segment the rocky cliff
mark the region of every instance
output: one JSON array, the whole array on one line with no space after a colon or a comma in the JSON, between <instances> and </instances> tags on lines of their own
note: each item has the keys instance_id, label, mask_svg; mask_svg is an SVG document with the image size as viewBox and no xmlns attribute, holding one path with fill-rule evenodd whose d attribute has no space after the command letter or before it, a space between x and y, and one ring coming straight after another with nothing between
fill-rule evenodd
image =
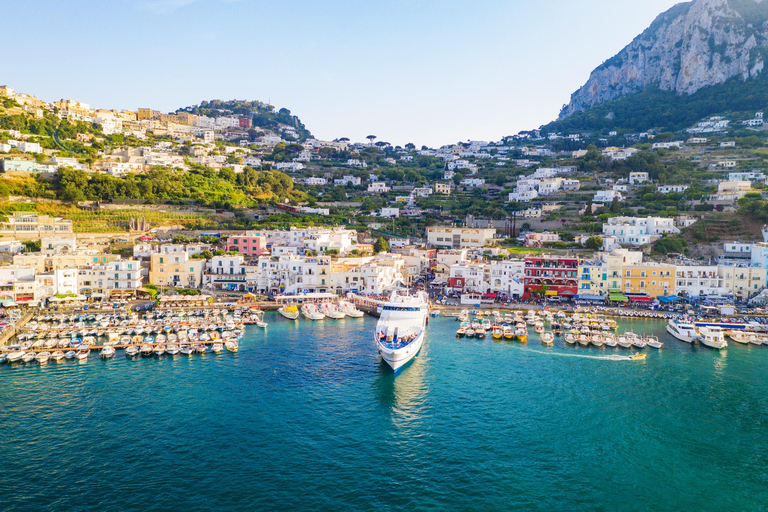
<instances>
[{"instance_id":1,"label":"rocky cliff","mask_svg":"<svg viewBox=\"0 0 768 512\"><path fill-rule=\"evenodd\" d=\"M677 5L661 15L639 36L623 50L593 71L587 83L572 95L570 103L561 110L560 119L598 104L652 87L681 94L692 94L705 87L720 84L735 77L747 80L760 74L763 70L768 53L768 0L697 0Z\"/></svg>"}]
</instances>

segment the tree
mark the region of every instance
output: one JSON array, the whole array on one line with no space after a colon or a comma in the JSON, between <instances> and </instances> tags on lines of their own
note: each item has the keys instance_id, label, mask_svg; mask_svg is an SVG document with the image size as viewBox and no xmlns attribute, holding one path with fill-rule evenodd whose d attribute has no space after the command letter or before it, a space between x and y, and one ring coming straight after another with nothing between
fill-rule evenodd
<instances>
[{"instance_id":1,"label":"tree","mask_svg":"<svg viewBox=\"0 0 768 512\"><path fill-rule=\"evenodd\" d=\"M588 238L584 246L588 249L594 250L596 251L601 249L603 245L604 241L602 237L598 236L593 236Z\"/></svg>"},{"instance_id":2,"label":"tree","mask_svg":"<svg viewBox=\"0 0 768 512\"><path fill-rule=\"evenodd\" d=\"M610 212L613 213L620 213L621 211L621 206L618 197L614 197L612 203L611 202Z\"/></svg>"},{"instance_id":3,"label":"tree","mask_svg":"<svg viewBox=\"0 0 768 512\"><path fill-rule=\"evenodd\" d=\"M369 135L366 137L369 141L369 144L372 145L373 145L373 141L378 137L374 135Z\"/></svg>"},{"instance_id":4,"label":"tree","mask_svg":"<svg viewBox=\"0 0 768 512\"><path fill-rule=\"evenodd\" d=\"M381 252L385 252L389 250L389 244L387 240L383 237L379 237L375 242L373 246L374 254L377 254Z\"/></svg>"}]
</instances>

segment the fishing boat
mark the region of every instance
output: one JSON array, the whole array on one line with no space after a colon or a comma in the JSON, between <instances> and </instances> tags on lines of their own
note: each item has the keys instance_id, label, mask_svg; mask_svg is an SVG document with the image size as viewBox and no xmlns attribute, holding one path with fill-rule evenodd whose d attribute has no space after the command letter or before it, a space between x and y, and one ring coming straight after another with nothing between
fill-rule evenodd
<instances>
[{"instance_id":1,"label":"fishing boat","mask_svg":"<svg viewBox=\"0 0 768 512\"><path fill-rule=\"evenodd\" d=\"M679 320L670 320L667 324L666 328L667 332L677 339L687 343L693 343L698 337L695 327L692 323Z\"/></svg>"},{"instance_id":2,"label":"fishing boat","mask_svg":"<svg viewBox=\"0 0 768 512\"><path fill-rule=\"evenodd\" d=\"M422 291L412 295L394 290L387 301L381 305L381 315L375 330L375 339L380 356L396 373L419 353L423 343L426 323L429 311L427 294Z\"/></svg>"},{"instance_id":3,"label":"fishing boat","mask_svg":"<svg viewBox=\"0 0 768 512\"><path fill-rule=\"evenodd\" d=\"M651 347L656 349L660 349L663 345L663 343L655 336L649 336L645 338L645 340L646 344Z\"/></svg>"},{"instance_id":4,"label":"fishing boat","mask_svg":"<svg viewBox=\"0 0 768 512\"><path fill-rule=\"evenodd\" d=\"M215 343L213 343L211 347L211 352L215 353L219 353L223 351L223 344L219 342Z\"/></svg>"},{"instance_id":5,"label":"fishing boat","mask_svg":"<svg viewBox=\"0 0 768 512\"><path fill-rule=\"evenodd\" d=\"M698 339L703 345L716 349L722 349L727 347L727 342L724 337L722 328L713 326L702 326L697 329Z\"/></svg>"},{"instance_id":6,"label":"fishing boat","mask_svg":"<svg viewBox=\"0 0 768 512\"><path fill-rule=\"evenodd\" d=\"M104 359L110 358L114 356L115 354L115 350L113 346L109 345L105 346L104 346L100 352L101 357Z\"/></svg>"},{"instance_id":7,"label":"fishing boat","mask_svg":"<svg viewBox=\"0 0 768 512\"><path fill-rule=\"evenodd\" d=\"M511 327L511 326L505 324L502 329L503 333L503 337L506 339L511 340L514 338L514 332Z\"/></svg>"},{"instance_id":8,"label":"fishing boat","mask_svg":"<svg viewBox=\"0 0 768 512\"><path fill-rule=\"evenodd\" d=\"M545 332L541 334L541 341L543 345L549 346L553 346L554 344L554 335L550 332Z\"/></svg>"},{"instance_id":9,"label":"fishing boat","mask_svg":"<svg viewBox=\"0 0 768 512\"><path fill-rule=\"evenodd\" d=\"M65 356L64 352L60 350L57 350L51 353L51 359L55 361L59 361L64 360Z\"/></svg>"},{"instance_id":10,"label":"fishing boat","mask_svg":"<svg viewBox=\"0 0 768 512\"><path fill-rule=\"evenodd\" d=\"M90 353L90 350L86 348L82 349L81 349L76 352L74 357L78 360L83 361L87 359Z\"/></svg>"},{"instance_id":11,"label":"fishing boat","mask_svg":"<svg viewBox=\"0 0 768 512\"><path fill-rule=\"evenodd\" d=\"M492 329L492 335L493 339L501 339L503 336L503 330L501 326L497 324L493 324Z\"/></svg>"},{"instance_id":12,"label":"fishing boat","mask_svg":"<svg viewBox=\"0 0 768 512\"><path fill-rule=\"evenodd\" d=\"M278 309L278 313L284 317L290 320L298 320L300 313L299 308L295 305L287 304Z\"/></svg>"},{"instance_id":13,"label":"fishing boat","mask_svg":"<svg viewBox=\"0 0 768 512\"><path fill-rule=\"evenodd\" d=\"M37 353L35 357L37 362L42 365L42 364L46 364L50 358L51 354L47 351L42 351L38 353Z\"/></svg>"},{"instance_id":14,"label":"fishing boat","mask_svg":"<svg viewBox=\"0 0 768 512\"><path fill-rule=\"evenodd\" d=\"M6 360L9 363L20 361L21 361L26 352L22 350L13 350L7 354Z\"/></svg>"},{"instance_id":15,"label":"fishing boat","mask_svg":"<svg viewBox=\"0 0 768 512\"><path fill-rule=\"evenodd\" d=\"M528 333L527 329L524 323L520 323L516 325L515 334L515 338L521 343L527 343Z\"/></svg>"},{"instance_id":16,"label":"fishing boat","mask_svg":"<svg viewBox=\"0 0 768 512\"><path fill-rule=\"evenodd\" d=\"M316 321L324 319L325 315L319 311L318 307L315 304L307 303L302 305L301 310L301 314L306 318L310 320Z\"/></svg>"},{"instance_id":17,"label":"fishing boat","mask_svg":"<svg viewBox=\"0 0 768 512\"><path fill-rule=\"evenodd\" d=\"M180 350L178 345L174 343L173 343L166 345L166 354L173 356L178 354Z\"/></svg>"}]
</instances>

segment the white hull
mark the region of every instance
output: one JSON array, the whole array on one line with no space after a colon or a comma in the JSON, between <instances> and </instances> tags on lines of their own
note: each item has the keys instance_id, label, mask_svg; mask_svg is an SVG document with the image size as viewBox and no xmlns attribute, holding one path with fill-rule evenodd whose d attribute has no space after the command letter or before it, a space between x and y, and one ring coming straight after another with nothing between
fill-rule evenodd
<instances>
[{"instance_id":1,"label":"white hull","mask_svg":"<svg viewBox=\"0 0 768 512\"><path fill-rule=\"evenodd\" d=\"M298 312L292 314L284 311L281 309L277 311L284 317L290 320L297 320L299 316Z\"/></svg>"},{"instance_id":2,"label":"white hull","mask_svg":"<svg viewBox=\"0 0 768 512\"><path fill-rule=\"evenodd\" d=\"M402 348L396 349L390 349L386 347L381 343L377 342L379 353L384 361L396 372L397 371L409 362L419 353L422 346L424 335L423 331L413 342Z\"/></svg>"},{"instance_id":3,"label":"white hull","mask_svg":"<svg viewBox=\"0 0 768 512\"><path fill-rule=\"evenodd\" d=\"M700 340L701 343L706 346L715 349L722 349L727 347L727 341L715 341L709 340L703 337Z\"/></svg>"},{"instance_id":4,"label":"white hull","mask_svg":"<svg viewBox=\"0 0 768 512\"><path fill-rule=\"evenodd\" d=\"M668 333L677 339L684 342L689 343L693 343L697 337L687 336L681 333L672 328L668 323L666 329Z\"/></svg>"}]
</instances>

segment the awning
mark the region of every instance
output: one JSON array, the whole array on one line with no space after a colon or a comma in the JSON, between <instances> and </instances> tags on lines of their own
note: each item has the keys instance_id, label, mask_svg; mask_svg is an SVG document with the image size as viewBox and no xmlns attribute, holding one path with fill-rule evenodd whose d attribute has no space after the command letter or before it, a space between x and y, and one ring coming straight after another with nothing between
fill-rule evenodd
<instances>
[{"instance_id":1,"label":"awning","mask_svg":"<svg viewBox=\"0 0 768 512\"><path fill-rule=\"evenodd\" d=\"M491 293L493 294L483 294L483 298L493 299L497 298L497 294L495 293Z\"/></svg>"},{"instance_id":2,"label":"awning","mask_svg":"<svg viewBox=\"0 0 768 512\"><path fill-rule=\"evenodd\" d=\"M631 297L630 296L630 300L638 302L651 302L653 298L649 297L633 297L635 296Z\"/></svg>"},{"instance_id":3,"label":"awning","mask_svg":"<svg viewBox=\"0 0 768 512\"><path fill-rule=\"evenodd\" d=\"M557 296L558 294L558 292L556 291L546 291L545 294L547 296Z\"/></svg>"},{"instance_id":4,"label":"awning","mask_svg":"<svg viewBox=\"0 0 768 512\"><path fill-rule=\"evenodd\" d=\"M661 296L657 298L661 303L672 303L677 301L682 300L682 298L678 296Z\"/></svg>"},{"instance_id":5,"label":"awning","mask_svg":"<svg viewBox=\"0 0 768 512\"><path fill-rule=\"evenodd\" d=\"M618 302L626 302L629 300L626 296L620 295L610 295L608 298L609 301Z\"/></svg>"},{"instance_id":6,"label":"awning","mask_svg":"<svg viewBox=\"0 0 768 512\"><path fill-rule=\"evenodd\" d=\"M578 300L582 300L601 301L605 301L606 297L598 295L586 295L580 294L575 297Z\"/></svg>"}]
</instances>

